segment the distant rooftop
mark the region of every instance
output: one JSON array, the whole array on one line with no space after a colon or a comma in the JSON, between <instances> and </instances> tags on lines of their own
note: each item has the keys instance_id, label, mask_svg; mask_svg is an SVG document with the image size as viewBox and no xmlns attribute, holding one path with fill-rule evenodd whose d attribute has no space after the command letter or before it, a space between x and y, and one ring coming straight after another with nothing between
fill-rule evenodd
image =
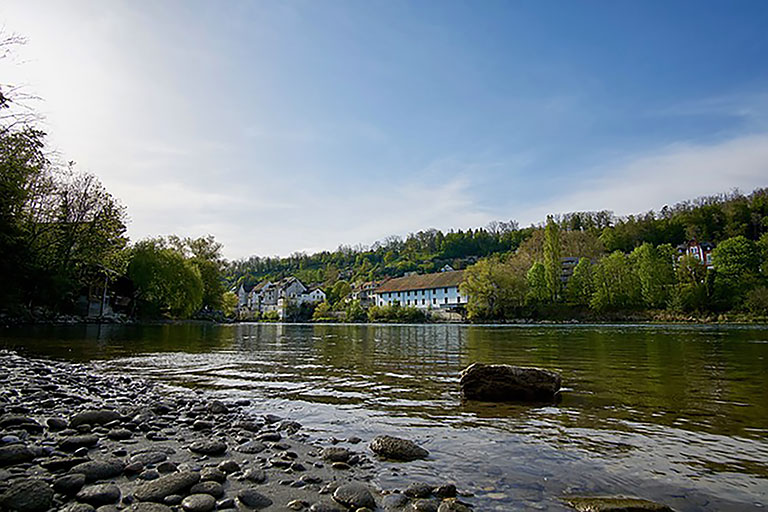
<instances>
[{"instance_id":1,"label":"distant rooftop","mask_svg":"<svg viewBox=\"0 0 768 512\"><path fill-rule=\"evenodd\" d=\"M384 283L376 289L377 293L428 289L458 286L463 279L463 271L448 271L429 274L415 275L392 279Z\"/></svg>"}]
</instances>

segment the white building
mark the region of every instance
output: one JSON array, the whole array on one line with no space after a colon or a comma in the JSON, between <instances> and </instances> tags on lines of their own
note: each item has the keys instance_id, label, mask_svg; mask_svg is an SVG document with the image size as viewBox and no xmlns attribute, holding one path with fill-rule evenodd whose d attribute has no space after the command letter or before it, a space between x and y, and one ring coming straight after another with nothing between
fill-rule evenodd
<instances>
[{"instance_id":1,"label":"white building","mask_svg":"<svg viewBox=\"0 0 768 512\"><path fill-rule=\"evenodd\" d=\"M264 313L271 311L277 311L282 318L288 304L318 303L324 301L326 297L324 292L320 288L309 289L298 279L294 277L288 277L276 282L262 281L249 289L242 285L238 288L238 308L241 312Z\"/></svg>"},{"instance_id":2,"label":"white building","mask_svg":"<svg viewBox=\"0 0 768 512\"><path fill-rule=\"evenodd\" d=\"M413 275L389 280L385 282L374 291L375 304L380 306L397 304L407 307L416 307L422 309L445 309L454 308L466 305L467 297L459 292L459 286L463 279L463 271L450 270L437 273L421 275Z\"/></svg>"}]
</instances>

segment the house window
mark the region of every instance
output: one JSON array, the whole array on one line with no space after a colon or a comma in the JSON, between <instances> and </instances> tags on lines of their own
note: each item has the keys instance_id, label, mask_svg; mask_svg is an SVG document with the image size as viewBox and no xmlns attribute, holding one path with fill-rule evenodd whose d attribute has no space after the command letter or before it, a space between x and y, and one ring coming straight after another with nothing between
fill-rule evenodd
<instances>
[{"instance_id":1,"label":"house window","mask_svg":"<svg viewBox=\"0 0 768 512\"><path fill-rule=\"evenodd\" d=\"M444 293L447 294L448 292L448 288L444 288Z\"/></svg>"},{"instance_id":2,"label":"house window","mask_svg":"<svg viewBox=\"0 0 768 512\"><path fill-rule=\"evenodd\" d=\"M444 299L444 303L446 304L448 303L448 299L446 296Z\"/></svg>"},{"instance_id":3,"label":"house window","mask_svg":"<svg viewBox=\"0 0 768 512\"><path fill-rule=\"evenodd\" d=\"M437 299L435 298L433 298L433 304L437 304Z\"/></svg>"},{"instance_id":4,"label":"house window","mask_svg":"<svg viewBox=\"0 0 768 512\"><path fill-rule=\"evenodd\" d=\"M423 306L425 303L425 299L421 299L423 300L421 302Z\"/></svg>"}]
</instances>

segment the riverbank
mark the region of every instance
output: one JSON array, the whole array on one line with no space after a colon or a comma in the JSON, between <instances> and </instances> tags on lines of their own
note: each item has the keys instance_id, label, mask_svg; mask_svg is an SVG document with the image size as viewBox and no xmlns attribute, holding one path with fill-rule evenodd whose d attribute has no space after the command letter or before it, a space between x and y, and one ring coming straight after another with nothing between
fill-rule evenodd
<instances>
[{"instance_id":1,"label":"riverbank","mask_svg":"<svg viewBox=\"0 0 768 512\"><path fill-rule=\"evenodd\" d=\"M194 392L173 392L145 380L96 373L91 366L48 360L28 358L5 350L0 355L0 509L5 510L47 511L52 509L76 512L125 510L151 512L182 510L192 512L233 509L307 510L318 512L410 507L414 510L467 511L471 504L457 500L455 483L433 486L413 482L404 492L378 489L372 482L378 460L368 449L367 441L352 437L320 443L309 442L298 421L276 417L267 410L253 415L250 401L222 402Z\"/></svg>"}]
</instances>

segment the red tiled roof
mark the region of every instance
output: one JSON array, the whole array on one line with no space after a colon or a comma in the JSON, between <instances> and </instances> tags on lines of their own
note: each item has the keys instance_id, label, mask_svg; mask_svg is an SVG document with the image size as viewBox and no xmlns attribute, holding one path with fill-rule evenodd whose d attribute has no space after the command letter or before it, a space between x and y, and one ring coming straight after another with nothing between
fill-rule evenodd
<instances>
[{"instance_id":1,"label":"red tiled roof","mask_svg":"<svg viewBox=\"0 0 768 512\"><path fill-rule=\"evenodd\" d=\"M463 271L450 271L420 275L415 275L392 279L384 283L375 290L376 293L399 291L417 290L458 286L463 279Z\"/></svg>"}]
</instances>

